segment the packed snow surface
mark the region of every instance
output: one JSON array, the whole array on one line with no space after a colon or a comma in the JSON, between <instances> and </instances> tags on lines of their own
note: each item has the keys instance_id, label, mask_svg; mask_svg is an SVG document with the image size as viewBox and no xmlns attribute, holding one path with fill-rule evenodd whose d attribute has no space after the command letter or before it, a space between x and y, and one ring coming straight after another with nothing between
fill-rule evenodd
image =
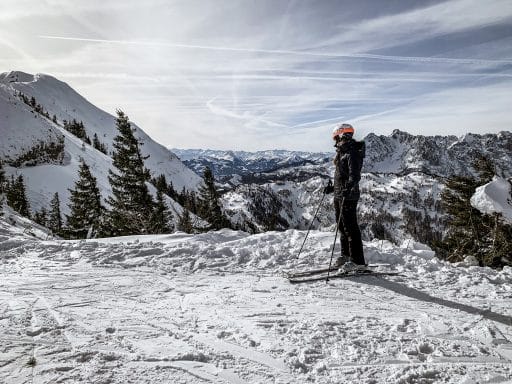
<instances>
[{"instance_id":1,"label":"packed snow surface","mask_svg":"<svg viewBox=\"0 0 512 384\"><path fill-rule=\"evenodd\" d=\"M495 177L492 181L484 185L477 188L471 199L472 206L482 212L488 214L498 213L502 214L503 218L510 223L512 223L512 219L511 182L503 178Z\"/></svg>"},{"instance_id":2,"label":"packed snow surface","mask_svg":"<svg viewBox=\"0 0 512 384\"><path fill-rule=\"evenodd\" d=\"M497 270L448 264L437 259L427 247L407 240L401 247L382 241L365 242L367 261L381 265L377 269L398 271L401 275L381 277L367 276L291 285L283 273L328 265L334 233L312 231L298 260L297 255L306 231L269 232L256 235L226 230L196 235L180 233L156 236L139 236L81 241L41 240L0 220L0 382L13 384L70 382L111 383L503 383L512 380L512 269Z\"/></svg>"}]
</instances>

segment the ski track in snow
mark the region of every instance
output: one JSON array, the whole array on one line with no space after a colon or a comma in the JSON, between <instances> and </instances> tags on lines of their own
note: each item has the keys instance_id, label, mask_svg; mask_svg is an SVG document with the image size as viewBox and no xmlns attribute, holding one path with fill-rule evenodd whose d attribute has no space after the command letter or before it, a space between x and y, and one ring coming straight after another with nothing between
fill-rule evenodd
<instances>
[{"instance_id":1,"label":"ski track in snow","mask_svg":"<svg viewBox=\"0 0 512 384\"><path fill-rule=\"evenodd\" d=\"M432 252L420 244L408 242L399 247L380 241L364 243L368 262L389 264L378 268L399 270L400 276L377 277L369 276L292 285L282 276L284 271L305 269L328 264L333 234L328 232L312 232L300 259L295 257L305 235L304 231L271 232L254 236L229 230L196 235L178 234L81 241L40 241L0 222L0 382L16 384L27 383L83 382L106 383L504 383L512 381L512 270L495 271L485 268L449 265L434 258Z\"/></svg>"}]
</instances>

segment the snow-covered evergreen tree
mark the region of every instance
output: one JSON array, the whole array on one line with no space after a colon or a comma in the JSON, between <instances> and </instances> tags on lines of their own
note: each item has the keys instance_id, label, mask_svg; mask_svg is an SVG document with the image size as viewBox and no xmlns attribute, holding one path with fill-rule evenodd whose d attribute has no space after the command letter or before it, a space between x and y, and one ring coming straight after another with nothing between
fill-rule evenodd
<instances>
[{"instance_id":1,"label":"snow-covered evergreen tree","mask_svg":"<svg viewBox=\"0 0 512 384\"><path fill-rule=\"evenodd\" d=\"M19 175L15 180L13 175L11 176L11 180L8 184L6 194L7 204L13 209L21 215L26 217L30 217L30 208L28 200L26 194L26 190L23 176Z\"/></svg>"},{"instance_id":2,"label":"snow-covered evergreen tree","mask_svg":"<svg viewBox=\"0 0 512 384\"><path fill-rule=\"evenodd\" d=\"M84 141L89 144L91 144L91 141L86 132L85 127L82 121L79 122L74 119L70 122L68 121L64 121L64 128L71 133Z\"/></svg>"},{"instance_id":3,"label":"snow-covered evergreen tree","mask_svg":"<svg viewBox=\"0 0 512 384\"><path fill-rule=\"evenodd\" d=\"M47 227L55 234L60 235L62 232L62 217L60 207L60 200L59 195L56 191L50 203L50 209L48 214Z\"/></svg>"},{"instance_id":4,"label":"snow-covered evergreen tree","mask_svg":"<svg viewBox=\"0 0 512 384\"><path fill-rule=\"evenodd\" d=\"M157 190L156 202L155 205L151 221L151 233L162 234L171 232L172 230L170 223L172 219L172 215L165 203L162 190Z\"/></svg>"},{"instance_id":5,"label":"snow-covered evergreen tree","mask_svg":"<svg viewBox=\"0 0 512 384\"><path fill-rule=\"evenodd\" d=\"M71 214L66 216L66 231L69 237L74 238L85 238L89 236L95 237L100 229L104 210L104 208L101 203L101 196L100 191L97 185L97 180L92 174L88 165L82 159L79 170L79 178L75 183L74 189L69 190L71 194L69 207Z\"/></svg>"},{"instance_id":6,"label":"snow-covered evergreen tree","mask_svg":"<svg viewBox=\"0 0 512 384\"><path fill-rule=\"evenodd\" d=\"M161 174L160 175L152 179L152 183L158 191L160 191L170 196L169 191L169 186L166 179L165 175Z\"/></svg>"},{"instance_id":7,"label":"snow-covered evergreen tree","mask_svg":"<svg viewBox=\"0 0 512 384\"><path fill-rule=\"evenodd\" d=\"M45 227L47 226L48 217L48 213L45 207L44 206L41 210L34 213L33 220L37 223Z\"/></svg>"},{"instance_id":8,"label":"snow-covered evergreen tree","mask_svg":"<svg viewBox=\"0 0 512 384\"><path fill-rule=\"evenodd\" d=\"M106 200L111 208L108 215L108 221L105 228L108 234L116 236L149 233L151 229L151 220L154 208L154 202L150 194L146 183L150 178L149 172L144 165L144 160L139 147L140 143L135 137L128 118L122 111L118 110L116 123L119 134L114 139L113 163L115 170L109 169L109 179L113 194Z\"/></svg>"},{"instance_id":9,"label":"snow-covered evergreen tree","mask_svg":"<svg viewBox=\"0 0 512 384\"><path fill-rule=\"evenodd\" d=\"M98 137L97 133L94 133L92 144L94 148L105 154L107 154L107 148L105 144L101 143Z\"/></svg>"},{"instance_id":10,"label":"snow-covered evergreen tree","mask_svg":"<svg viewBox=\"0 0 512 384\"><path fill-rule=\"evenodd\" d=\"M192 233L194 230L190 214L190 212L188 209L184 208L181 215L179 215L178 222L178 230L188 233Z\"/></svg>"},{"instance_id":11,"label":"snow-covered evergreen tree","mask_svg":"<svg viewBox=\"0 0 512 384\"><path fill-rule=\"evenodd\" d=\"M228 220L223 215L219 201L219 195L215 185L215 181L212 170L208 167L206 167L203 174L203 185L200 187L198 199L198 211L200 216L210 223L212 229L220 229L229 226Z\"/></svg>"}]
</instances>

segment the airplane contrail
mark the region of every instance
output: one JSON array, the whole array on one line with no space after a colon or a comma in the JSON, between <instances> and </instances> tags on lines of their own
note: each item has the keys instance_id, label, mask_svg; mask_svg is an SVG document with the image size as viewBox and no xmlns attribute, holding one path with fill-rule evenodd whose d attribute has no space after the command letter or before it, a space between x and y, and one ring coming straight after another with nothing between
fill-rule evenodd
<instances>
[{"instance_id":1,"label":"airplane contrail","mask_svg":"<svg viewBox=\"0 0 512 384\"><path fill-rule=\"evenodd\" d=\"M461 58L431 57L404 56L379 55L362 53L346 54L342 54L323 52L300 51L286 50L277 50L253 48L243 48L186 44L162 42L151 42L123 40L99 39L42 35L38 35L39 38L46 39L76 41L102 43L151 46L163 46L188 49L197 49L219 51L244 52L257 53L291 55L320 57L337 58L347 58L352 59L356 58L374 60L405 62L420 62L437 63L460 64L512 64L512 59L498 59L494 60L469 58L465 59Z\"/></svg>"}]
</instances>

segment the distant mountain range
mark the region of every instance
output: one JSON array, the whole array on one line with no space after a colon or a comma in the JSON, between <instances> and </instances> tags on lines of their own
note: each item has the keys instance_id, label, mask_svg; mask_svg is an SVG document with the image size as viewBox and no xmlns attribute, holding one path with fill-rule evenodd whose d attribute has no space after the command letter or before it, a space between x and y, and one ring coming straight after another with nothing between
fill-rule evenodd
<instances>
[{"instance_id":1,"label":"distant mountain range","mask_svg":"<svg viewBox=\"0 0 512 384\"><path fill-rule=\"evenodd\" d=\"M368 134L364 139L366 146L366 156L363 167L363 172L372 173L401 175L413 172L419 172L441 177L449 177L455 175L473 176L472 162L479 156L485 155L494 161L498 173L507 177L511 175L512 167L512 132L504 131L497 134L467 134L461 137L451 136L430 136L412 135L396 129L390 136ZM257 179L258 174L277 174L291 168L295 170L302 167L311 171L311 166L317 166L317 174L328 174L334 152L315 153L280 150L274 150L253 152L194 149L181 149L173 148L172 151L190 168L200 175L208 165L221 182L233 180L234 184ZM260 176L263 181L269 181L268 177Z\"/></svg>"},{"instance_id":2,"label":"distant mountain range","mask_svg":"<svg viewBox=\"0 0 512 384\"><path fill-rule=\"evenodd\" d=\"M254 152L238 151L229 151L194 149L183 149L171 148L172 152L176 154L189 168L193 170L200 176L205 168L209 167L220 182L229 182L235 185L251 182L258 180L266 180L265 175L270 173L297 167L302 167L327 163L332 155L328 153L315 153L281 150L271 150Z\"/></svg>"}]
</instances>

